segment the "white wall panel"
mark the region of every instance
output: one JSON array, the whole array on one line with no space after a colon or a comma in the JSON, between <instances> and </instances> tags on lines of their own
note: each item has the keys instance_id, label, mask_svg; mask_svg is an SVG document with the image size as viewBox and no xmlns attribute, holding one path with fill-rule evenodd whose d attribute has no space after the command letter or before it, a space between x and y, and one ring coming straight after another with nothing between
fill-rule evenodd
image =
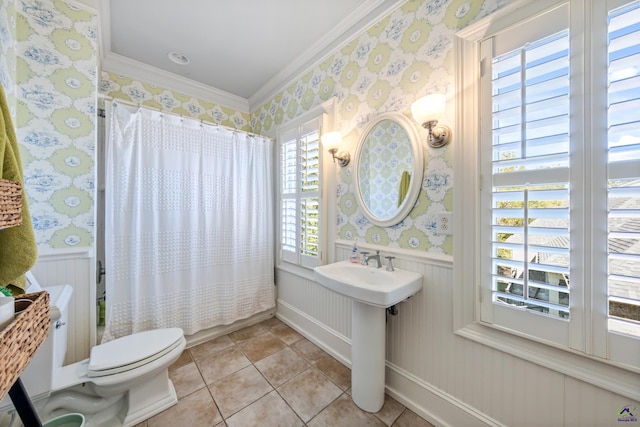
<instances>
[{"instance_id":1,"label":"white wall panel","mask_svg":"<svg viewBox=\"0 0 640 427\"><path fill-rule=\"evenodd\" d=\"M626 405L631 404L640 410L640 403L571 378L564 374L527 361L454 334L452 309L453 305L452 264L450 259L408 254L400 249L393 264L398 268L420 272L424 275L423 289L411 298L397 305L399 312L397 316L388 316L386 352L387 366L386 381L388 393L436 425L572 426L603 425L620 425L615 414ZM341 336L349 344L351 333L351 309L349 300L330 292L307 277L280 271L278 275L278 312L297 310L318 326L318 337L306 337L319 344L330 342L322 334ZM336 243L336 259L348 259L351 245ZM351 352L326 344L324 350L348 359ZM292 326L308 334L304 326L296 325L295 318L289 320ZM396 252L393 248L379 248L384 256Z\"/></svg>"},{"instance_id":2,"label":"white wall panel","mask_svg":"<svg viewBox=\"0 0 640 427\"><path fill-rule=\"evenodd\" d=\"M95 291L95 263L91 251L56 251L50 254L46 253L41 253L37 262L32 271L42 287L66 284L73 286L73 294L70 302L69 313L69 322L67 350L65 364L73 363L88 357L91 346L95 343L96 306Z\"/></svg>"}]
</instances>

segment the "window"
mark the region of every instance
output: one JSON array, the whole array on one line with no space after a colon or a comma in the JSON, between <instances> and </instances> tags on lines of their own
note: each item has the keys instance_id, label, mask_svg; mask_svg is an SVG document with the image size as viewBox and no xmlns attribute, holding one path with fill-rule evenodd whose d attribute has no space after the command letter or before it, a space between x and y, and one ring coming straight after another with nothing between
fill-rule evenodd
<instances>
[{"instance_id":1,"label":"window","mask_svg":"<svg viewBox=\"0 0 640 427\"><path fill-rule=\"evenodd\" d=\"M482 237L487 256L480 262L483 267L483 279L490 288L492 297L481 306L481 319L528 333L544 334L541 338L556 343L566 343L569 331L567 322L561 321L569 318L570 238L570 95L570 77L568 5L548 12L493 37L483 40L480 47L482 60L488 65L481 79L481 98L491 112L481 123L481 174L490 178L490 184L483 188L482 197L485 204L482 215L485 233ZM544 315L547 326L540 331L528 320L531 312ZM523 27L539 29L534 32L524 31ZM521 317L522 311L530 312Z\"/></svg>"},{"instance_id":2,"label":"window","mask_svg":"<svg viewBox=\"0 0 640 427\"><path fill-rule=\"evenodd\" d=\"M318 265L321 256L320 217L320 186L321 182L320 145L319 141L320 133L320 119L316 118L301 125L290 128L281 132L280 137L280 254L281 260L298 265L311 268Z\"/></svg>"},{"instance_id":3,"label":"window","mask_svg":"<svg viewBox=\"0 0 640 427\"><path fill-rule=\"evenodd\" d=\"M608 246L608 306L609 330L640 337L640 116L638 112L640 108L640 4L635 3L610 11L608 19L608 88L607 92L608 144Z\"/></svg>"},{"instance_id":4,"label":"window","mask_svg":"<svg viewBox=\"0 0 640 427\"><path fill-rule=\"evenodd\" d=\"M637 372L640 368L640 114L640 2L627 0L575 1L548 0L507 8L487 23L462 31L457 42L458 63L464 66L458 76L461 110L458 120L466 123L459 140L466 148L456 153L456 211L462 213L456 223L456 262L472 267L455 273L456 291L463 303L456 310L457 327L462 330L469 322L576 352ZM470 246L468 232L477 237ZM463 63L475 57L473 66Z\"/></svg>"}]
</instances>

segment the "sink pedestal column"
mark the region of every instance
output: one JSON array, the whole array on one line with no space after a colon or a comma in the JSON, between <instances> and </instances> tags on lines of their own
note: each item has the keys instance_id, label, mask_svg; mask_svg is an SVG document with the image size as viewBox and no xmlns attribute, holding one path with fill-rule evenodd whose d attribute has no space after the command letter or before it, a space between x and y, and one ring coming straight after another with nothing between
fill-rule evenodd
<instances>
[{"instance_id":1,"label":"sink pedestal column","mask_svg":"<svg viewBox=\"0 0 640 427\"><path fill-rule=\"evenodd\" d=\"M386 314L385 308L375 306L352 300L352 344L351 348L352 360L352 399L357 406L366 411L374 413L379 411L383 407L385 388L385 340L386 332L385 328Z\"/></svg>"}]
</instances>

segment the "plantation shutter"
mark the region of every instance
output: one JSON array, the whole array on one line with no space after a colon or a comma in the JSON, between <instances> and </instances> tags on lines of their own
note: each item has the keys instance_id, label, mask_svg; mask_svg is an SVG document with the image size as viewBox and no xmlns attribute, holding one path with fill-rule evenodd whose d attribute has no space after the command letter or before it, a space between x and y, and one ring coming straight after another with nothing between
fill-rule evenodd
<instances>
[{"instance_id":1,"label":"plantation shutter","mask_svg":"<svg viewBox=\"0 0 640 427\"><path fill-rule=\"evenodd\" d=\"M297 157L297 132L290 132L282 136L283 140L281 144L281 181L281 213L280 217L281 223L281 253L282 258L290 262L296 262L297 232L297 175L298 166Z\"/></svg>"},{"instance_id":2,"label":"plantation shutter","mask_svg":"<svg viewBox=\"0 0 640 427\"><path fill-rule=\"evenodd\" d=\"M488 292L482 303L481 320L527 334L544 330L543 339L564 344L568 341L568 325L563 320L569 318L570 242L569 180L570 154L569 52L568 7L562 7L535 18L536 23L526 22L526 31L517 26L484 41L481 46L482 76L483 110L492 112L483 121L482 139L485 147L482 151L483 200L484 248L492 248L482 262L483 279ZM533 313L544 326L531 324L530 318Z\"/></svg>"},{"instance_id":3,"label":"plantation shutter","mask_svg":"<svg viewBox=\"0 0 640 427\"><path fill-rule=\"evenodd\" d=\"M318 266L320 253L319 244L320 169L319 132L319 120L315 119L281 135L281 216L281 258L285 261L308 267Z\"/></svg>"},{"instance_id":4,"label":"plantation shutter","mask_svg":"<svg viewBox=\"0 0 640 427\"><path fill-rule=\"evenodd\" d=\"M320 198L319 175L320 167L319 158L319 128L316 120L303 126L301 130L300 156L301 176L301 221L300 226L301 244L300 249L302 266L315 267L319 262L319 202Z\"/></svg>"},{"instance_id":5,"label":"plantation shutter","mask_svg":"<svg viewBox=\"0 0 640 427\"><path fill-rule=\"evenodd\" d=\"M609 12L608 27L608 200L608 330L640 337L640 259L640 66L640 3L634 2L626 6Z\"/></svg>"}]
</instances>

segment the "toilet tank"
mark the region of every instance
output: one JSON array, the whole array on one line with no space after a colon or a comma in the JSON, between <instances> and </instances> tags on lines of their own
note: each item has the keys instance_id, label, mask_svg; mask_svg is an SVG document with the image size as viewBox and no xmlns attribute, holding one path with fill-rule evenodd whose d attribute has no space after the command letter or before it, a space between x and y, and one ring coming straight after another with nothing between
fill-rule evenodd
<instances>
[{"instance_id":1,"label":"toilet tank","mask_svg":"<svg viewBox=\"0 0 640 427\"><path fill-rule=\"evenodd\" d=\"M20 377L26 390L33 400L37 400L42 397L46 397L50 394L55 374L63 365L66 353L68 324L68 309L73 290L70 285L59 285L51 287L44 288L50 295L50 317L51 323L47 338L40 346ZM0 413L12 408L11 401L7 395L0 403Z\"/></svg>"},{"instance_id":2,"label":"toilet tank","mask_svg":"<svg viewBox=\"0 0 640 427\"><path fill-rule=\"evenodd\" d=\"M69 327L68 322L69 313L68 312L70 300L74 289L70 285L66 284L51 287L43 288L50 293L50 310L51 326L48 335L48 339L51 338L53 347L52 352L53 368L57 369L62 367L64 363L66 353L68 332Z\"/></svg>"}]
</instances>

